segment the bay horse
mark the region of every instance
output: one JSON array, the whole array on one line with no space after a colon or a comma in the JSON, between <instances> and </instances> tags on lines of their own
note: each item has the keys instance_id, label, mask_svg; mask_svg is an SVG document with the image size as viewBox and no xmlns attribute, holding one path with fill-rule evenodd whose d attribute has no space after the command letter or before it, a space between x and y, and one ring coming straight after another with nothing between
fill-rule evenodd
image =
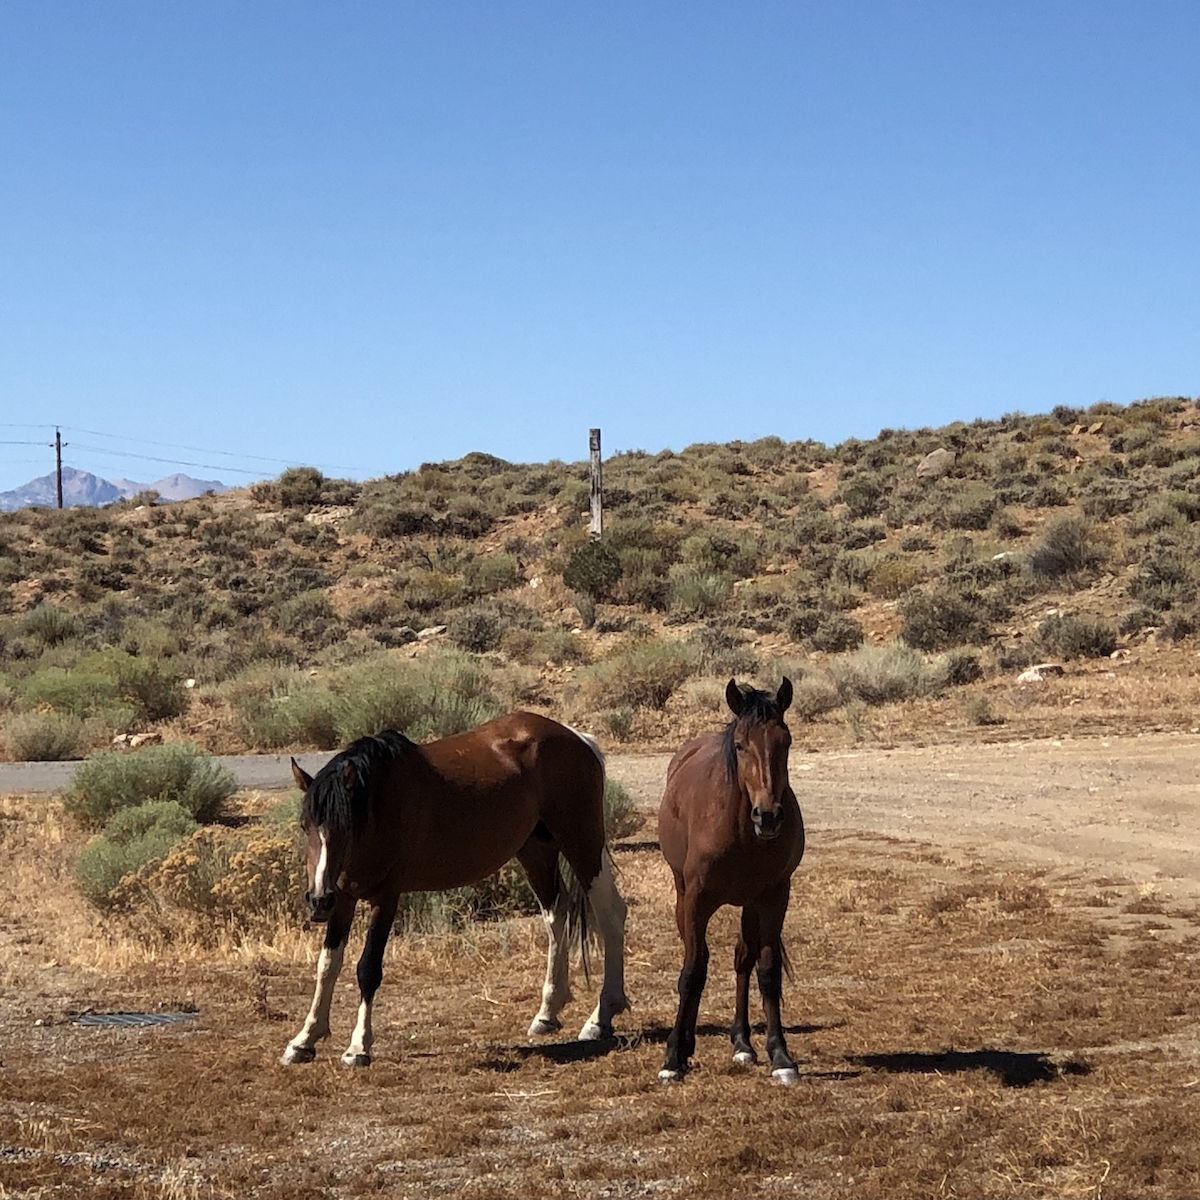
<instances>
[{"instance_id":1,"label":"bay horse","mask_svg":"<svg viewBox=\"0 0 1200 1200\"><path fill-rule=\"evenodd\" d=\"M312 1061L318 1041L330 1035L329 1010L357 902L367 903L371 917L357 971L360 998L356 1025L343 1064L366 1067L373 1057L372 1004L381 981L384 951L403 892L444 890L477 882L517 857L539 902L550 938L541 1007L528 1030L531 1037L560 1030L559 1014L570 998L569 957L573 936L587 937L590 917L602 943L604 967L600 1000L579 1035L582 1040L611 1036L613 1017L630 1007L624 991L624 930L626 906L616 888L606 841L604 810L604 757L594 740L546 717L519 711L491 720L469 731L419 745L395 730L357 739L333 758L312 778L292 759L292 773L303 794L301 824L307 839L308 905L312 921L326 924L312 1004L304 1024L282 1054L284 1064ZM558 866L561 853L576 884L566 884Z\"/></svg>"},{"instance_id":2,"label":"bay horse","mask_svg":"<svg viewBox=\"0 0 1200 1200\"><path fill-rule=\"evenodd\" d=\"M785 1085L798 1081L797 1067L787 1048L780 1015L782 973L788 966L781 933L789 902L791 878L806 848L803 820L786 772L791 736L783 717L793 698L792 683L785 676L777 693L742 689L731 678L724 697L734 717L724 730L703 735L681 746L669 764L658 820L659 845L674 876L677 924L685 955L678 983L679 1005L675 1024L668 1037L661 1081L679 1081L687 1073L695 1046L697 1017L709 961L707 927L716 910L724 905L741 906L741 933L735 950L736 1008L731 1033L735 1062L748 1066L757 1062L748 1015L749 975L755 967L767 1023L766 1047L773 1077Z\"/></svg>"}]
</instances>

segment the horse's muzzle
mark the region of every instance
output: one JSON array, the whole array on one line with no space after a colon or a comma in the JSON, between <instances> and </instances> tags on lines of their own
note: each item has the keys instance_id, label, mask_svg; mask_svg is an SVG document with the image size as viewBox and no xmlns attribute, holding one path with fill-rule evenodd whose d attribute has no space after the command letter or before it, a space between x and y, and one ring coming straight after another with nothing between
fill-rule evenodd
<instances>
[{"instance_id":1,"label":"horse's muzzle","mask_svg":"<svg viewBox=\"0 0 1200 1200\"><path fill-rule=\"evenodd\" d=\"M315 897L310 892L306 893L305 898L309 908L310 920L316 923L327 923L333 911L335 904L335 894L331 891Z\"/></svg>"},{"instance_id":2,"label":"horse's muzzle","mask_svg":"<svg viewBox=\"0 0 1200 1200\"><path fill-rule=\"evenodd\" d=\"M765 840L771 840L779 833L781 825L781 813L777 810L766 810L756 805L752 808L751 817L756 835Z\"/></svg>"}]
</instances>

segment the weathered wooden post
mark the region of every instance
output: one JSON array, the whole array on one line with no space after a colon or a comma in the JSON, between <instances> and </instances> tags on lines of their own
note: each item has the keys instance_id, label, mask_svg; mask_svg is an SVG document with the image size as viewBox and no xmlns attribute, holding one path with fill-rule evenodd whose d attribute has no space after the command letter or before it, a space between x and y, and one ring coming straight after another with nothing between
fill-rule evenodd
<instances>
[{"instance_id":1,"label":"weathered wooden post","mask_svg":"<svg viewBox=\"0 0 1200 1200\"><path fill-rule=\"evenodd\" d=\"M590 466L590 535L593 540L600 538L602 533L602 515L603 501L601 451L601 432L599 428L593 428L589 432Z\"/></svg>"}]
</instances>

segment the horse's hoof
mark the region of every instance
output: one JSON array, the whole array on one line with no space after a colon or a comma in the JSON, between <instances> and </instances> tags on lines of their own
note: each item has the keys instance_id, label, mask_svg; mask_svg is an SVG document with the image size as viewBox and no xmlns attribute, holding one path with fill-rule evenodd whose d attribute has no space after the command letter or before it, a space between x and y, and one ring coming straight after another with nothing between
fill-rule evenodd
<instances>
[{"instance_id":1,"label":"horse's hoof","mask_svg":"<svg viewBox=\"0 0 1200 1200\"><path fill-rule=\"evenodd\" d=\"M580 1031L578 1040L585 1041L603 1040L614 1036L612 1025L605 1026L593 1021L589 1020Z\"/></svg>"},{"instance_id":2,"label":"horse's hoof","mask_svg":"<svg viewBox=\"0 0 1200 1200\"><path fill-rule=\"evenodd\" d=\"M535 1037L546 1036L558 1032L562 1027L562 1023L556 1019L536 1018L531 1024L528 1031L528 1037Z\"/></svg>"},{"instance_id":3,"label":"horse's hoof","mask_svg":"<svg viewBox=\"0 0 1200 1200\"><path fill-rule=\"evenodd\" d=\"M350 1067L367 1067L371 1065L372 1059L370 1053L354 1053L349 1050L342 1055L341 1061L344 1065Z\"/></svg>"},{"instance_id":4,"label":"horse's hoof","mask_svg":"<svg viewBox=\"0 0 1200 1200\"><path fill-rule=\"evenodd\" d=\"M681 1069L664 1068L658 1072L658 1078L660 1082L669 1083L678 1083L683 1081L685 1075L685 1071Z\"/></svg>"},{"instance_id":5,"label":"horse's hoof","mask_svg":"<svg viewBox=\"0 0 1200 1200\"><path fill-rule=\"evenodd\" d=\"M734 1053L733 1058L734 1063L740 1066L747 1067L751 1067L757 1064L757 1056L753 1050L742 1050Z\"/></svg>"},{"instance_id":6,"label":"horse's hoof","mask_svg":"<svg viewBox=\"0 0 1200 1200\"><path fill-rule=\"evenodd\" d=\"M798 1083L800 1077L798 1071L794 1066L787 1068L777 1068L772 1071L772 1076L775 1081L784 1086L790 1086Z\"/></svg>"},{"instance_id":7,"label":"horse's hoof","mask_svg":"<svg viewBox=\"0 0 1200 1200\"><path fill-rule=\"evenodd\" d=\"M288 1065L311 1062L315 1060L316 1054L315 1048L310 1046L300 1046L289 1044L280 1059L281 1064Z\"/></svg>"}]
</instances>

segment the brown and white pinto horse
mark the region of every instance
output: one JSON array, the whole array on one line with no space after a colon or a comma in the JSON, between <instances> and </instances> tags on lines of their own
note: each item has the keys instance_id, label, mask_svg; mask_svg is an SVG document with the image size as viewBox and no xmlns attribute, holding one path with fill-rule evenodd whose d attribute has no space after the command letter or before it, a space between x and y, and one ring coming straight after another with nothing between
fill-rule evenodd
<instances>
[{"instance_id":1,"label":"brown and white pinto horse","mask_svg":"<svg viewBox=\"0 0 1200 1200\"><path fill-rule=\"evenodd\" d=\"M783 717L794 692L786 677L777 693L741 689L731 678L725 696L735 719L724 729L687 742L671 759L657 827L662 851L675 877L677 926L684 945L684 959L678 985L680 1001L675 1024L669 1036L660 1080L682 1080L694 1052L697 1017L709 961L706 929L715 911L725 904L742 907L741 932L735 952L736 1010L731 1032L735 1061L747 1066L756 1063L748 1014L749 975L755 967L768 1026L766 1046L773 1076L782 1083L795 1083L799 1074L787 1048L780 1015L782 972L788 966L781 933L789 901L791 876L802 858L806 841L801 812L788 780L787 763L791 736Z\"/></svg>"},{"instance_id":2,"label":"brown and white pinto horse","mask_svg":"<svg viewBox=\"0 0 1200 1200\"><path fill-rule=\"evenodd\" d=\"M541 906L551 942L541 1006L530 1028L530 1036L558 1031L561 1008L570 1000L569 955L572 932L585 931L589 913L603 943L604 975L599 1002L580 1033L582 1040L611 1036L613 1017L629 1007L624 990L624 929L626 906L616 889L605 838L603 755L592 739L543 716L521 712L494 719L472 730L419 746L394 730L356 740L311 778L292 760L293 774L304 795L301 822L307 836L308 903L313 921L326 923L313 1003L305 1023L283 1053L284 1064L312 1061L318 1041L328 1036L331 1001L357 902L370 905L370 922L357 971L360 999L356 1028L341 1061L352 1066L368 1066L372 1055L371 1005L381 980L384 951L402 892L446 889L478 882L515 856L521 862ZM561 853L579 886L573 899L557 867Z\"/></svg>"}]
</instances>

